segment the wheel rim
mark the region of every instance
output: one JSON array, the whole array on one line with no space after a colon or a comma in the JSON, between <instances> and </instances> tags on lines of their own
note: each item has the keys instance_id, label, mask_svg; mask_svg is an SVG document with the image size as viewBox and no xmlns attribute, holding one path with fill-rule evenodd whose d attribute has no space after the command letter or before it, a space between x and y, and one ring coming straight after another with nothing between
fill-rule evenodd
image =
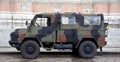
<instances>
[{"instance_id":1,"label":"wheel rim","mask_svg":"<svg viewBox=\"0 0 120 62\"><path fill-rule=\"evenodd\" d=\"M30 46L28 48L27 46L26 52L29 54L33 54L35 49L33 48L35 47Z\"/></svg>"},{"instance_id":2,"label":"wheel rim","mask_svg":"<svg viewBox=\"0 0 120 62\"><path fill-rule=\"evenodd\" d=\"M86 54L90 54L92 52L92 48L90 46L86 46L84 49L84 51Z\"/></svg>"}]
</instances>

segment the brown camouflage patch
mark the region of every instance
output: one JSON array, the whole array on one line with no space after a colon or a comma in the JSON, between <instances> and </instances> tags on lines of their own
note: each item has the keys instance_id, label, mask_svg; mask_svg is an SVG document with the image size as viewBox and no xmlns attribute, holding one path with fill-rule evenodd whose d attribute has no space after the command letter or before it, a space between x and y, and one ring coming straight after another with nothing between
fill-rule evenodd
<instances>
[{"instance_id":1,"label":"brown camouflage patch","mask_svg":"<svg viewBox=\"0 0 120 62\"><path fill-rule=\"evenodd\" d=\"M90 30L89 32L88 30L85 34L86 39L87 38L90 38L91 36Z\"/></svg>"},{"instance_id":2,"label":"brown camouflage patch","mask_svg":"<svg viewBox=\"0 0 120 62\"><path fill-rule=\"evenodd\" d=\"M52 24L55 20L55 16L54 12L51 16L51 22Z\"/></svg>"},{"instance_id":3,"label":"brown camouflage patch","mask_svg":"<svg viewBox=\"0 0 120 62\"><path fill-rule=\"evenodd\" d=\"M105 37L101 37L103 36L99 37L98 41L98 45L101 47L105 45Z\"/></svg>"},{"instance_id":4,"label":"brown camouflage patch","mask_svg":"<svg viewBox=\"0 0 120 62\"><path fill-rule=\"evenodd\" d=\"M22 31L18 33L18 39L17 39L20 44L24 38L26 31Z\"/></svg>"},{"instance_id":5,"label":"brown camouflage patch","mask_svg":"<svg viewBox=\"0 0 120 62\"><path fill-rule=\"evenodd\" d=\"M58 35L57 43L58 42L66 42L67 40L65 35L63 34L62 34Z\"/></svg>"}]
</instances>

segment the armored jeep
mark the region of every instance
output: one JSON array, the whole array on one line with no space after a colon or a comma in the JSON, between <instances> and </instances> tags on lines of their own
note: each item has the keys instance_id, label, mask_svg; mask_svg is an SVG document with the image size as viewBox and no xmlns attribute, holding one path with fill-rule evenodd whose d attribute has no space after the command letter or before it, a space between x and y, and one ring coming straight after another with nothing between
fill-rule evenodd
<instances>
[{"instance_id":1,"label":"armored jeep","mask_svg":"<svg viewBox=\"0 0 120 62\"><path fill-rule=\"evenodd\" d=\"M58 49L63 49L63 50L67 49L71 49L74 53L79 55L80 57L87 58L92 58L96 55L97 51L98 48L102 48L106 43L105 40L106 34L105 36L105 31L107 26L104 22L104 18L103 14L89 14L71 13L43 13L41 14L36 14L33 19L32 19L30 24L29 24L27 28L16 29L15 31L10 34L11 38L11 41L10 39L9 44L13 47L14 47L18 50L20 50L23 57L26 58L35 58L39 55L40 49L40 47L47 49L45 50ZM28 24L27 22L26 24Z\"/></svg>"}]
</instances>

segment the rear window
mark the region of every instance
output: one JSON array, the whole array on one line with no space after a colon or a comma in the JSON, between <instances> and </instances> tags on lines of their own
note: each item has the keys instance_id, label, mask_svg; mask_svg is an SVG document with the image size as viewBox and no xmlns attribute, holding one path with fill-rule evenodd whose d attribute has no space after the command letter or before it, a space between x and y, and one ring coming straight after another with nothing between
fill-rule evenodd
<instances>
[{"instance_id":1,"label":"rear window","mask_svg":"<svg viewBox=\"0 0 120 62\"><path fill-rule=\"evenodd\" d=\"M100 25L101 21L101 17L99 16L94 16L88 15L90 16L84 16L84 25Z\"/></svg>"}]
</instances>

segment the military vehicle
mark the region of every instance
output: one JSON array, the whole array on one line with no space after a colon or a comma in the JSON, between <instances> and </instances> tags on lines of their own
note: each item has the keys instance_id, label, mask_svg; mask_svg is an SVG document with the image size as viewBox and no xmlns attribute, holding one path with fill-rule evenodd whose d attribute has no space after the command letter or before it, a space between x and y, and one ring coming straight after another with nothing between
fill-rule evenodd
<instances>
[{"instance_id":1,"label":"military vehicle","mask_svg":"<svg viewBox=\"0 0 120 62\"><path fill-rule=\"evenodd\" d=\"M13 48L14 46L17 50L21 51L21 53L24 58L28 58L30 59L35 58L39 55L40 51L40 47L47 49L45 50L58 49L64 49L62 50L70 49L76 54L83 58L92 58L96 55L97 51L98 48L102 48L106 43L105 38L106 37L105 33L107 25L108 24L104 23L104 18L103 14L89 14L71 13L43 13L41 14L36 14L33 18L29 24L27 28L16 29L15 31L10 34L11 40L10 39L9 43ZM27 21L26 24L28 24Z\"/></svg>"}]
</instances>

